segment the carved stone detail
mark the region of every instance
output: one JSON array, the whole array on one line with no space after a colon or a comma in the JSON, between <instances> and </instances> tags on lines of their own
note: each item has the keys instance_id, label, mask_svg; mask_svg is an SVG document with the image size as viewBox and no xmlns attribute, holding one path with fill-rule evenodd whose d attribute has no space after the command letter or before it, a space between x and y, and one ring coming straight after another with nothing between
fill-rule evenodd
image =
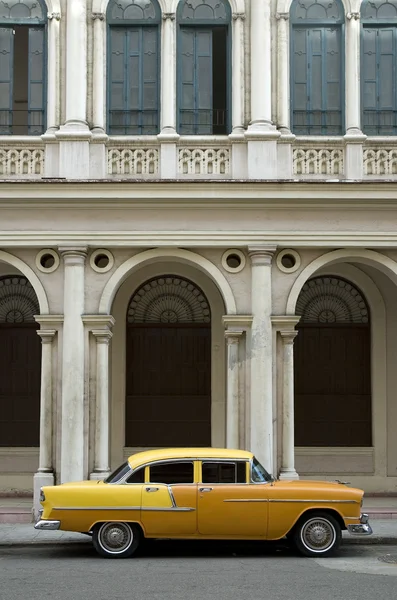
<instances>
[{"instance_id":1,"label":"carved stone detail","mask_svg":"<svg viewBox=\"0 0 397 600\"><path fill-rule=\"evenodd\" d=\"M185 175L228 175L230 172L230 150L227 148L184 148L179 150L179 173Z\"/></svg>"},{"instance_id":2,"label":"carved stone detail","mask_svg":"<svg viewBox=\"0 0 397 600\"><path fill-rule=\"evenodd\" d=\"M344 172L344 153L343 149L315 148L311 147L307 148L302 147L293 149L293 172L297 175L342 175Z\"/></svg>"},{"instance_id":3,"label":"carved stone detail","mask_svg":"<svg viewBox=\"0 0 397 600\"><path fill-rule=\"evenodd\" d=\"M39 305L36 294L31 284L25 277L17 276L0 277L0 322L5 323L12 323L35 322L34 316L40 312Z\"/></svg>"},{"instance_id":4,"label":"carved stone detail","mask_svg":"<svg viewBox=\"0 0 397 600\"><path fill-rule=\"evenodd\" d=\"M108 150L108 173L114 175L127 175L134 176L157 175L159 170L159 152L157 148L119 148L112 148Z\"/></svg>"},{"instance_id":5,"label":"carved stone detail","mask_svg":"<svg viewBox=\"0 0 397 600\"><path fill-rule=\"evenodd\" d=\"M45 153L44 148L37 148L15 147L11 149L0 147L0 175L7 176L20 175L18 176L29 175L44 175L44 167Z\"/></svg>"}]
</instances>

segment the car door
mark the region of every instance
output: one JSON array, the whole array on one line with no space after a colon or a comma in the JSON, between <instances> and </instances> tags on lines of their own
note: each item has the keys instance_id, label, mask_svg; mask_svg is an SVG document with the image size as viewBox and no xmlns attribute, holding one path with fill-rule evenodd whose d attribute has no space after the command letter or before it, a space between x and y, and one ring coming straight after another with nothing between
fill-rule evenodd
<instances>
[{"instance_id":1,"label":"car door","mask_svg":"<svg viewBox=\"0 0 397 600\"><path fill-rule=\"evenodd\" d=\"M250 483L248 463L244 461L219 461L213 460L203 460L199 471L200 483L198 483L198 531L202 536L239 537L265 537L267 532L268 510L268 500L265 485Z\"/></svg>"},{"instance_id":2,"label":"car door","mask_svg":"<svg viewBox=\"0 0 397 600\"><path fill-rule=\"evenodd\" d=\"M197 530L197 486L194 480L194 460L157 462L149 465L147 479L142 489L142 501L141 518L146 534L155 537L181 537L188 535L195 534ZM168 504L164 506L164 494L166 494Z\"/></svg>"}]
</instances>

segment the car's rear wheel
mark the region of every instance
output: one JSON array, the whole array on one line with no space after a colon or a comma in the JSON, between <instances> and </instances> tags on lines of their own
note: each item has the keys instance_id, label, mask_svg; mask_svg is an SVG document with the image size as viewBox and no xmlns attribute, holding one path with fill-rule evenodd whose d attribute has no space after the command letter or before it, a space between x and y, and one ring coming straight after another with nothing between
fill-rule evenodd
<instances>
[{"instance_id":1,"label":"car's rear wheel","mask_svg":"<svg viewBox=\"0 0 397 600\"><path fill-rule=\"evenodd\" d=\"M293 532L292 538L295 545L301 554L312 557L329 556L335 553L338 549L341 543L341 527L337 520L332 516L326 513L317 512L319 513L311 513L305 516L298 522Z\"/></svg>"},{"instance_id":2,"label":"car's rear wheel","mask_svg":"<svg viewBox=\"0 0 397 600\"><path fill-rule=\"evenodd\" d=\"M95 549L101 556L109 558L126 558L132 555L137 549L139 545L141 537L141 533L138 527L133 524L122 522L106 522L96 526L93 531L93 544Z\"/></svg>"}]
</instances>

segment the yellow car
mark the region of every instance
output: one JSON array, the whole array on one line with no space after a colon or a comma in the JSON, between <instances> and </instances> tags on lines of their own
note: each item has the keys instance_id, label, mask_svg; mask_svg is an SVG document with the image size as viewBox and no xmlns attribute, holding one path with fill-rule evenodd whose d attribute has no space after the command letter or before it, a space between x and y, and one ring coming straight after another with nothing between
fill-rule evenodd
<instances>
[{"instance_id":1,"label":"yellow car","mask_svg":"<svg viewBox=\"0 0 397 600\"><path fill-rule=\"evenodd\" d=\"M286 536L304 556L328 556L337 550L341 542L341 531L346 528L352 535L370 535L372 531L366 515L360 514L364 492L337 482L297 481L276 481L249 451L208 448L178 448L149 451L134 454L104 481L85 481L42 488L40 500L43 508L35 528L39 530L64 530L92 534L94 548L104 557L127 557L135 553L143 538L242 540L278 540Z\"/></svg>"}]
</instances>

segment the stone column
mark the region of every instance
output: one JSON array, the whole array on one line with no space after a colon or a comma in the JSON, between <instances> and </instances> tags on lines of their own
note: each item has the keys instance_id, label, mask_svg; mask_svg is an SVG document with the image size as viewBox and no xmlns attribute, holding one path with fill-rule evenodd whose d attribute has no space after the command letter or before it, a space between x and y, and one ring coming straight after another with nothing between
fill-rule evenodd
<instances>
[{"instance_id":1,"label":"stone column","mask_svg":"<svg viewBox=\"0 0 397 600\"><path fill-rule=\"evenodd\" d=\"M105 92L104 69L105 46L104 39L105 15L102 13L92 13L93 27L93 81L92 85L93 89L93 132L103 134L105 129L104 117L105 107Z\"/></svg>"},{"instance_id":2,"label":"stone column","mask_svg":"<svg viewBox=\"0 0 397 600\"><path fill-rule=\"evenodd\" d=\"M60 59L59 54L60 42L59 38L60 32L60 25L61 13L50 13L48 16L48 78L47 105L47 134L55 132L59 125L60 102L59 87L59 75Z\"/></svg>"},{"instance_id":3,"label":"stone column","mask_svg":"<svg viewBox=\"0 0 397 600\"><path fill-rule=\"evenodd\" d=\"M280 479L299 479L295 469L294 434L294 371L293 342L298 332L294 330L290 331L280 331L283 344L283 378L282 435L282 461L281 466Z\"/></svg>"},{"instance_id":4,"label":"stone column","mask_svg":"<svg viewBox=\"0 0 397 600\"><path fill-rule=\"evenodd\" d=\"M239 370L240 366L239 357L239 341L244 331L225 331L225 336L227 343L227 390L226 421L226 444L227 448L239 448Z\"/></svg>"},{"instance_id":5,"label":"stone column","mask_svg":"<svg viewBox=\"0 0 397 600\"><path fill-rule=\"evenodd\" d=\"M161 68L161 131L158 137L161 144L160 157L161 179L173 179L177 177L178 162L177 157L177 143L179 136L176 131L176 40L175 13L163 13Z\"/></svg>"},{"instance_id":6,"label":"stone column","mask_svg":"<svg viewBox=\"0 0 397 600\"><path fill-rule=\"evenodd\" d=\"M248 179L276 179L278 170L277 159L277 140L280 135L272 123L272 95L271 91L272 83L271 38L271 20L270 16L271 4L268 0L251 0L251 47L250 51L251 59L251 122L245 135L248 143Z\"/></svg>"},{"instance_id":7,"label":"stone column","mask_svg":"<svg viewBox=\"0 0 397 600\"><path fill-rule=\"evenodd\" d=\"M346 50L345 54L346 60L346 131L345 139L346 145L346 163L345 168L347 179L362 179L363 175L363 144L366 138L361 130L360 85L360 12L347 13L346 26Z\"/></svg>"},{"instance_id":8,"label":"stone column","mask_svg":"<svg viewBox=\"0 0 397 600\"><path fill-rule=\"evenodd\" d=\"M233 53L232 62L232 135L240 135L244 133L244 96L245 88L244 65L244 31L245 13L234 13L232 16L233 21L232 44Z\"/></svg>"},{"instance_id":9,"label":"stone column","mask_svg":"<svg viewBox=\"0 0 397 600\"><path fill-rule=\"evenodd\" d=\"M252 268L252 301L252 314L253 318L252 327L251 354L251 451L271 474L273 470L273 384L272 378L273 370L272 333L271 315L272 307L272 292L271 275L272 257L277 247L248 247Z\"/></svg>"},{"instance_id":10,"label":"stone column","mask_svg":"<svg viewBox=\"0 0 397 600\"><path fill-rule=\"evenodd\" d=\"M290 53L289 49L288 32L289 13L276 13L277 25L277 63L278 67L277 71L277 107L278 111L277 118L277 123L279 130L283 133L290 134L290 119L289 90L290 86L289 81L289 59Z\"/></svg>"},{"instance_id":11,"label":"stone column","mask_svg":"<svg viewBox=\"0 0 397 600\"><path fill-rule=\"evenodd\" d=\"M109 372L109 343L113 333L106 327L102 329L91 330L96 340L97 362L96 365L96 399L95 422L95 443L94 470L89 479L104 479L109 473ZM115 320L111 318L112 325Z\"/></svg>"},{"instance_id":12,"label":"stone column","mask_svg":"<svg viewBox=\"0 0 397 600\"><path fill-rule=\"evenodd\" d=\"M87 0L74 0L67 2L66 29L66 46L67 50L66 59L65 90L66 102L66 121L55 134L60 143L59 152L59 175L64 178L75 179L86 179L90 177L89 158L89 141L91 137L87 122Z\"/></svg>"},{"instance_id":13,"label":"stone column","mask_svg":"<svg viewBox=\"0 0 397 600\"><path fill-rule=\"evenodd\" d=\"M85 276L85 261L87 254L87 247L62 247L58 248L64 260L64 317L62 367L62 397L61 482L76 481L84 479L84 454L85 450L84 435L84 330L82 316L84 312Z\"/></svg>"},{"instance_id":14,"label":"stone column","mask_svg":"<svg viewBox=\"0 0 397 600\"><path fill-rule=\"evenodd\" d=\"M40 408L40 438L39 461L39 467L37 472L34 476L34 512L36 516L40 507L39 496L41 487L54 485L53 460L53 419L52 415L53 411L52 396L53 391L52 370L52 360L53 340L57 331L41 329L36 331L41 338L42 346L41 369Z\"/></svg>"}]
</instances>

